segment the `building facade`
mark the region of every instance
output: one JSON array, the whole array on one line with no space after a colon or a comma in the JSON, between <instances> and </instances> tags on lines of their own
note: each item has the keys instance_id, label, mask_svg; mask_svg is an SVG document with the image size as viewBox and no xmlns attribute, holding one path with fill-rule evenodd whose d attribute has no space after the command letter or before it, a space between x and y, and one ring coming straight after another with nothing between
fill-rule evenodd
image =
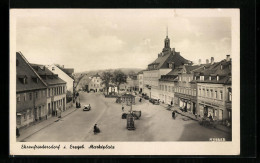
<instances>
[{"instance_id":1,"label":"building facade","mask_svg":"<svg viewBox=\"0 0 260 163\"><path fill-rule=\"evenodd\" d=\"M99 74L95 74L97 75L92 75L94 76L90 77L90 79L87 85L88 85L88 91L94 90L92 91L98 92L103 91L102 80L100 75Z\"/></svg>"},{"instance_id":2,"label":"building facade","mask_svg":"<svg viewBox=\"0 0 260 163\"><path fill-rule=\"evenodd\" d=\"M139 92L142 93L143 91L143 83L144 85L143 80L143 71L142 71L138 73L138 82Z\"/></svg>"},{"instance_id":3,"label":"building facade","mask_svg":"<svg viewBox=\"0 0 260 163\"><path fill-rule=\"evenodd\" d=\"M57 74L59 78L66 82L66 86L67 88L66 90L71 92L73 95L74 91L74 76L73 78L74 69L73 69L64 68L64 66L58 66L54 64L50 65L45 66L49 69L49 70L55 74Z\"/></svg>"},{"instance_id":4,"label":"building facade","mask_svg":"<svg viewBox=\"0 0 260 163\"><path fill-rule=\"evenodd\" d=\"M31 65L37 73L42 79L46 84L48 88L47 87L47 92L46 97L47 95L46 109L46 113L47 117L52 116L57 116L57 112L61 112L66 110L66 82L60 78L59 77L57 74L55 74L49 70L46 66L37 64L31 64Z\"/></svg>"},{"instance_id":5,"label":"building facade","mask_svg":"<svg viewBox=\"0 0 260 163\"><path fill-rule=\"evenodd\" d=\"M165 75L174 69L174 68L184 64L192 64L192 62L187 60L180 55L180 53L175 51L175 48L170 49L170 40L167 35L164 41L164 47L161 53L158 54L158 58L155 61L148 65L148 68L144 71L143 72L143 80L144 85L143 88L143 92L149 96L150 98L159 99L160 99L160 95L161 93L159 85L159 80L161 77L161 75Z\"/></svg>"},{"instance_id":6,"label":"building facade","mask_svg":"<svg viewBox=\"0 0 260 163\"><path fill-rule=\"evenodd\" d=\"M46 114L47 86L37 73L34 70L26 59L21 52L17 52L16 55L16 75L17 73L16 80L16 122L17 128L20 128L25 127L33 123L33 122L45 119Z\"/></svg>"},{"instance_id":7,"label":"building facade","mask_svg":"<svg viewBox=\"0 0 260 163\"><path fill-rule=\"evenodd\" d=\"M220 120L229 120L231 123L232 113L232 109L231 105L232 99L232 91L231 68L231 60L229 56L229 54L226 59L219 62L213 64L208 68L205 69L195 76L195 79L197 83L197 89L198 93L197 102L197 113L201 116L213 116L215 119Z\"/></svg>"}]
</instances>

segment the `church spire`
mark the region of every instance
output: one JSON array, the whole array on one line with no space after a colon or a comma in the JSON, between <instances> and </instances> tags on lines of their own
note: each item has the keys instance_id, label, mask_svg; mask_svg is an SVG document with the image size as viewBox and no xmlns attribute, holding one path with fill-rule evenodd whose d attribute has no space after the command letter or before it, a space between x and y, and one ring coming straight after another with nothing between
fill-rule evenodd
<instances>
[{"instance_id":1,"label":"church spire","mask_svg":"<svg viewBox=\"0 0 260 163\"><path fill-rule=\"evenodd\" d=\"M167 27L167 31L166 35L168 38L168 25Z\"/></svg>"}]
</instances>

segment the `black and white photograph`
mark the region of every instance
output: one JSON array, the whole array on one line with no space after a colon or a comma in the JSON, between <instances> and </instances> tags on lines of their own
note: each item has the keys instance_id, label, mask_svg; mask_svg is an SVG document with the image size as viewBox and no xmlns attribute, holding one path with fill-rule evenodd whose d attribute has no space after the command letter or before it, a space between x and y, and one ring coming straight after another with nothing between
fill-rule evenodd
<instances>
[{"instance_id":1,"label":"black and white photograph","mask_svg":"<svg viewBox=\"0 0 260 163\"><path fill-rule=\"evenodd\" d=\"M240 89L239 9L178 9L171 8L167 9L10 9L10 132L11 154L64 155L115 155L141 154L180 155L188 154L205 155L211 154L228 155L238 155L240 146L239 126L240 122Z\"/></svg>"}]
</instances>

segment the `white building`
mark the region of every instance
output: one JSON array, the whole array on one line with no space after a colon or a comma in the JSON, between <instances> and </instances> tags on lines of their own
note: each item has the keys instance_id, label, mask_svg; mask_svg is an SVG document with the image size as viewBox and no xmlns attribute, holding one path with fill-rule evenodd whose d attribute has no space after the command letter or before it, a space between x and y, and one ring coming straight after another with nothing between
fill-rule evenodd
<instances>
[{"instance_id":1,"label":"white building","mask_svg":"<svg viewBox=\"0 0 260 163\"><path fill-rule=\"evenodd\" d=\"M74 81L73 77L74 69L70 69L66 68L54 64L46 66L47 68L55 74L56 74L63 80L67 83L66 85L67 89L66 90L71 92L72 93L73 93Z\"/></svg>"}]
</instances>

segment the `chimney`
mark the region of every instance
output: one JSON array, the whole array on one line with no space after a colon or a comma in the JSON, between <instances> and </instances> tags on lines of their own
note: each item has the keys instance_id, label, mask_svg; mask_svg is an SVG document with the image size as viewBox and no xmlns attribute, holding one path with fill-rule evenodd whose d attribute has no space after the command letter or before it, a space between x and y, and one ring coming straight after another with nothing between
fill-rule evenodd
<instances>
[{"instance_id":1,"label":"chimney","mask_svg":"<svg viewBox=\"0 0 260 163\"><path fill-rule=\"evenodd\" d=\"M199 59L199 65L201 65L201 59Z\"/></svg>"},{"instance_id":2,"label":"chimney","mask_svg":"<svg viewBox=\"0 0 260 163\"><path fill-rule=\"evenodd\" d=\"M207 58L206 60L206 64L209 64L209 60Z\"/></svg>"},{"instance_id":3,"label":"chimney","mask_svg":"<svg viewBox=\"0 0 260 163\"><path fill-rule=\"evenodd\" d=\"M230 61L230 55L226 55L226 61Z\"/></svg>"},{"instance_id":4,"label":"chimney","mask_svg":"<svg viewBox=\"0 0 260 163\"><path fill-rule=\"evenodd\" d=\"M215 63L214 62L214 57L211 57L211 64Z\"/></svg>"}]
</instances>

